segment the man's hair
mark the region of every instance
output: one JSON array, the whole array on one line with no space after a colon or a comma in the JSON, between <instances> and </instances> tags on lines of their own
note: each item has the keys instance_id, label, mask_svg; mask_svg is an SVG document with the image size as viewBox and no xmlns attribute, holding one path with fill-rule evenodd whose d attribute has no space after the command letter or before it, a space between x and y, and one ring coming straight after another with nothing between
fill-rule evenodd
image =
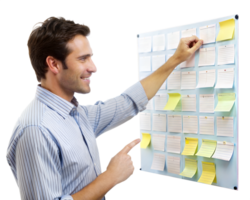
<instances>
[{"instance_id":1,"label":"man's hair","mask_svg":"<svg viewBox=\"0 0 250 200\"><path fill-rule=\"evenodd\" d=\"M74 21L66 20L62 17L58 18L54 17L50 17L43 22L40 22L42 25L33 29L29 37L27 45L28 45L30 61L35 71L38 81L40 82L42 78L45 79L45 75L48 70L48 66L46 62L46 57L51 56L61 61L64 69L67 69L65 62L66 57L71 53L71 50L66 47L68 41L72 39L77 35L89 36L90 30L88 26L83 25L74 23Z\"/></svg>"}]
</instances>

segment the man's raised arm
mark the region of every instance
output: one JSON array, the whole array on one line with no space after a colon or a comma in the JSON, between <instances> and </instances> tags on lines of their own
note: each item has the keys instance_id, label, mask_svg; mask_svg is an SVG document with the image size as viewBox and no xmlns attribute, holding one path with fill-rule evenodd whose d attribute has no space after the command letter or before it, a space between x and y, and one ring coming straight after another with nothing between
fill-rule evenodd
<instances>
[{"instance_id":1,"label":"man's raised arm","mask_svg":"<svg viewBox=\"0 0 250 200\"><path fill-rule=\"evenodd\" d=\"M198 38L199 37L193 36L191 37L183 38L181 39L178 47L174 55L168 59L168 61L159 68L157 70L147 77L140 81L142 85L149 100L153 97L160 88L161 86L171 73L174 69L176 66L190 58L192 54L194 54L197 49L203 44L203 41Z\"/></svg>"}]
</instances>

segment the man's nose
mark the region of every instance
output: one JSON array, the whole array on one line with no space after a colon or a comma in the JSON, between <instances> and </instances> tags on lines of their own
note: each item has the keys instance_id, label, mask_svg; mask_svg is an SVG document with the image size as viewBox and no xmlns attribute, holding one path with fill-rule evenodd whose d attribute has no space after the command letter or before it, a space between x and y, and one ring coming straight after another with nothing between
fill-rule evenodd
<instances>
[{"instance_id":1,"label":"man's nose","mask_svg":"<svg viewBox=\"0 0 250 200\"><path fill-rule=\"evenodd\" d=\"M91 71L94 73L98 73L99 72L99 68L97 64L94 59L95 58L91 58L92 60L91 61L91 65L90 63L91 67Z\"/></svg>"}]
</instances>

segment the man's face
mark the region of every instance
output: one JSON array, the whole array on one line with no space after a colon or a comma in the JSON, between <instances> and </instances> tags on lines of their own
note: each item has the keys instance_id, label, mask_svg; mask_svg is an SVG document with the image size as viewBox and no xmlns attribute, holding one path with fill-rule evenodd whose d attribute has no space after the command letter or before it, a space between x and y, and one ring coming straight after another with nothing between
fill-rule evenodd
<instances>
[{"instance_id":1,"label":"man's face","mask_svg":"<svg viewBox=\"0 0 250 200\"><path fill-rule=\"evenodd\" d=\"M77 35L71 40L67 43L67 47L73 51L66 57L65 63L68 69L62 69L59 75L59 84L66 93L75 93L73 92L82 93L89 93L90 91L90 77L93 72L96 72L96 67L91 58L92 54L93 56L92 50L88 41L87 38L81 35Z\"/></svg>"}]
</instances>

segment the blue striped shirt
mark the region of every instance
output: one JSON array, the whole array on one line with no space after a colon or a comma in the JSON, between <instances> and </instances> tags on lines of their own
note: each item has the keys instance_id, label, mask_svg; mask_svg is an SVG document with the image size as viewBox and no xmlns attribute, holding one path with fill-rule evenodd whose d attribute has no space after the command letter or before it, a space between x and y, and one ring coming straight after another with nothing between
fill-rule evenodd
<instances>
[{"instance_id":1,"label":"blue striped shirt","mask_svg":"<svg viewBox=\"0 0 250 200\"><path fill-rule=\"evenodd\" d=\"M101 172L100 160L96 141L96 137L105 132L129 120L139 112L144 110L148 100L144 90L139 81L120 95L104 102L98 101L94 105L84 106L79 105L75 97L69 102L45 89L40 86L37 87L36 95L34 99L24 111L14 127L13 134L10 140L7 152L7 161L10 166L20 191L21 199L30 200L47 200L51 199L56 200L60 199L69 200L73 199L71 195L79 191L94 180Z\"/></svg>"}]
</instances>

